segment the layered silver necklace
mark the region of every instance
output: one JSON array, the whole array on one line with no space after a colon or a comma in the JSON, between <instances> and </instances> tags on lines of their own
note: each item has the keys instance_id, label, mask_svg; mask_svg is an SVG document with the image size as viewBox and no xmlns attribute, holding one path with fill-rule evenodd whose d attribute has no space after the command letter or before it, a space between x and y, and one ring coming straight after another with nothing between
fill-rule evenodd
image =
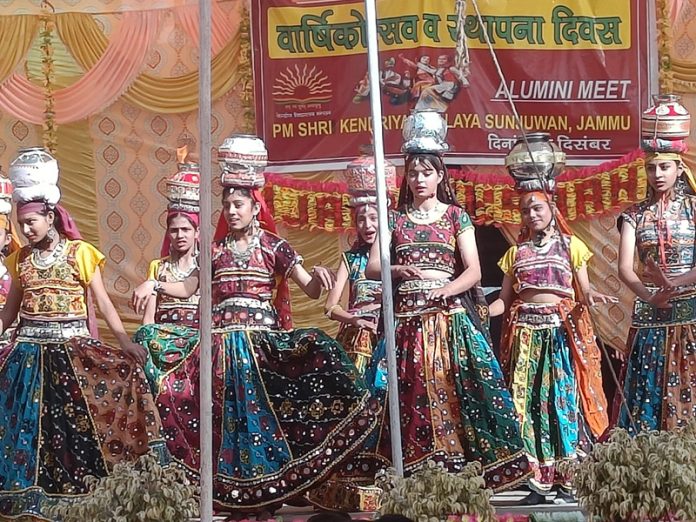
<instances>
[{"instance_id":1,"label":"layered silver necklace","mask_svg":"<svg viewBox=\"0 0 696 522\"><path fill-rule=\"evenodd\" d=\"M181 270L178 263L172 262L171 260L167 261L169 270L172 275L176 281L181 281L189 277L195 270L199 268L198 265L197 258L193 257L193 264L189 268L185 270Z\"/></svg>"},{"instance_id":2,"label":"layered silver necklace","mask_svg":"<svg viewBox=\"0 0 696 522\"><path fill-rule=\"evenodd\" d=\"M259 234L255 233L249 240L246 249L242 251L238 249L236 240L231 237L228 238L228 245L235 262L238 266L246 266L249 262L256 248L260 246Z\"/></svg>"},{"instance_id":3,"label":"layered silver necklace","mask_svg":"<svg viewBox=\"0 0 696 522\"><path fill-rule=\"evenodd\" d=\"M435 206L428 210L420 210L413 207L413 205L409 205L409 209L408 211L411 216L416 219L425 221L431 219L431 217L437 215L441 208L441 202L438 201Z\"/></svg>"},{"instance_id":4,"label":"layered silver necklace","mask_svg":"<svg viewBox=\"0 0 696 522\"><path fill-rule=\"evenodd\" d=\"M57 262L63 259L67 247L67 243L64 239L60 239L56 247L45 256L41 256L42 251L37 248L32 248L32 263L39 268L48 268L52 266Z\"/></svg>"}]
</instances>

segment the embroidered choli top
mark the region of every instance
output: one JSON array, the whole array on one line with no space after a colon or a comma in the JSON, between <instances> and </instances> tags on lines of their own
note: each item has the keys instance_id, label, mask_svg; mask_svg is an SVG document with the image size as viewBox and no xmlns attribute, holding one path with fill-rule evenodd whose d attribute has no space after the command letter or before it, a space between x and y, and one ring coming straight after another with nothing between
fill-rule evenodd
<instances>
[{"instance_id":1,"label":"embroidered choli top","mask_svg":"<svg viewBox=\"0 0 696 522\"><path fill-rule=\"evenodd\" d=\"M467 213L460 207L449 204L440 215L427 222L412 218L404 208L392 213L391 264L413 266L426 270L438 270L449 276L436 280L410 280L400 281L396 289L395 302L395 317L405 317L418 316L435 311L446 310L450 313L460 312L463 308L461 296L453 296L445 300L431 300L427 297L431 289L442 287L460 274L463 268L457 245L458 236L473 226Z\"/></svg>"},{"instance_id":2,"label":"embroidered choli top","mask_svg":"<svg viewBox=\"0 0 696 522\"><path fill-rule=\"evenodd\" d=\"M193 328L199 328L199 292L186 299L176 298L163 293L158 293L155 315L155 323L160 324L176 324ZM148 272L148 279L154 279L164 282L177 282L182 281L190 274L179 274L168 256L164 258L153 260L150 264Z\"/></svg>"},{"instance_id":3,"label":"embroidered choli top","mask_svg":"<svg viewBox=\"0 0 696 522\"><path fill-rule=\"evenodd\" d=\"M25 246L8 257L7 266L14 280L19 282L23 293L19 314L20 319L58 321L84 319L88 318L86 290L97 267L103 267L105 260L104 255L92 245L80 240L61 240L50 260L43 260L35 256L30 245Z\"/></svg>"},{"instance_id":4,"label":"embroidered choli top","mask_svg":"<svg viewBox=\"0 0 696 522\"><path fill-rule=\"evenodd\" d=\"M241 329L273 329L279 326L277 312L272 302L277 278L287 278L295 266L302 262L302 258L289 244L286 240L262 229L254 243L250 242L248 250L241 254L235 251L229 238L214 243L212 254L212 285L213 323L214 327L237 327Z\"/></svg>"},{"instance_id":5,"label":"embroidered choli top","mask_svg":"<svg viewBox=\"0 0 696 522\"><path fill-rule=\"evenodd\" d=\"M543 245L537 246L531 240L510 247L498 264L503 272L513 279L513 290L518 294L526 290L534 290L553 293L574 299L573 280L573 272L587 263L592 254L586 245L578 237L556 235ZM566 247L563 241L569 241L570 259Z\"/></svg>"},{"instance_id":6,"label":"embroidered choli top","mask_svg":"<svg viewBox=\"0 0 696 522\"><path fill-rule=\"evenodd\" d=\"M461 261L457 253L456 243L459 235L469 228L473 228L470 218L464 209L450 204L440 217L428 223L423 223L418 220L414 220L405 209L401 209L394 214L392 228L392 263L398 265L414 266L426 270L438 270L453 276L461 269Z\"/></svg>"},{"instance_id":7,"label":"embroidered choli top","mask_svg":"<svg viewBox=\"0 0 696 522\"><path fill-rule=\"evenodd\" d=\"M676 195L674 199L666 203L665 209L660 208L661 202L651 203L647 200L631 207L622 214L623 221L631 224L636 229L636 245L640 261L644 265L648 258L652 258L662 269L669 278L689 271L695 266L696 210L696 197L685 195ZM647 281L645 286L651 286Z\"/></svg>"},{"instance_id":8,"label":"embroidered choli top","mask_svg":"<svg viewBox=\"0 0 696 522\"><path fill-rule=\"evenodd\" d=\"M377 307L381 305L381 281L375 280L367 279L365 275L365 270L367 266L369 255L369 246L361 245L343 253L343 261L348 269L349 293L349 312L355 315L372 314L376 313Z\"/></svg>"}]
</instances>

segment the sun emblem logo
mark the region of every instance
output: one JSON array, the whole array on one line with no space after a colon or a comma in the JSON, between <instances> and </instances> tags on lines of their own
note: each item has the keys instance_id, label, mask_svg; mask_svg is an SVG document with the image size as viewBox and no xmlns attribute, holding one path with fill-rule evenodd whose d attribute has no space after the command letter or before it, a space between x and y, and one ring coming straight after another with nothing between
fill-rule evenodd
<instances>
[{"instance_id":1,"label":"sun emblem logo","mask_svg":"<svg viewBox=\"0 0 696 522\"><path fill-rule=\"evenodd\" d=\"M332 90L330 81L324 72L314 66L308 70L307 64L301 69L296 65L292 68L287 66L285 71L281 71L275 80L272 93L273 99L276 103L287 105L294 104L323 103L329 102L332 97Z\"/></svg>"}]
</instances>

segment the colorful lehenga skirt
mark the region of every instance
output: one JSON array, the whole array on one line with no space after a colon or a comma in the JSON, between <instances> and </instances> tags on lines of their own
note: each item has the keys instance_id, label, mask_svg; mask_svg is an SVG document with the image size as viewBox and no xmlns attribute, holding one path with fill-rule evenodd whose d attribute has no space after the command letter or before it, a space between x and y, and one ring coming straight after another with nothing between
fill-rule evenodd
<instances>
[{"instance_id":1,"label":"colorful lehenga skirt","mask_svg":"<svg viewBox=\"0 0 696 522\"><path fill-rule=\"evenodd\" d=\"M156 451L162 463L168 458L160 428L159 416L142 369L116 349L90 338L85 321L43 322L23 322L18 330L16 340L0 352L0 452L0 516L15 518L26 516L51 521L46 511L50 504L63 499L77 499L89 491L83 480L88 475L106 477L116 463L134 460L151 450Z\"/></svg>"},{"instance_id":2,"label":"colorful lehenga skirt","mask_svg":"<svg viewBox=\"0 0 696 522\"><path fill-rule=\"evenodd\" d=\"M374 512L378 511L382 490L375 486L375 476L378 472L391 466L391 455L383 455L380 449L383 429L388 420L386 416L387 370L386 342L382 336L376 345L369 364L364 373L364 379L374 401L382 406L382 411L379 417L378 426L355 452L325 480L308 492L306 499L316 507L324 510L349 512L362 511Z\"/></svg>"},{"instance_id":3,"label":"colorful lehenga skirt","mask_svg":"<svg viewBox=\"0 0 696 522\"><path fill-rule=\"evenodd\" d=\"M318 329L300 329L288 331L217 329L213 337L213 390L214 498L217 509L251 511L274 506L311 489L361 446L375 428L380 407L371 397L360 376L339 343ZM175 460L184 468L191 479L197 482L200 465L198 401L189 400L180 401L165 388L158 397L164 432ZM198 393L200 353L197 347L183 364L170 374L171 379L190 383L192 395ZM179 442L171 444L173 436Z\"/></svg>"},{"instance_id":4,"label":"colorful lehenga skirt","mask_svg":"<svg viewBox=\"0 0 696 522\"><path fill-rule=\"evenodd\" d=\"M439 311L398 319L396 330L402 441L405 472L410 474L422 468L427 460L441 462L452 472L460 471L468 462L479 461L483 466L486 485L496 491L509 489L527 477L528 470L511 398L505 386L501 369L484 335L475 328L466 312L449 312ZM389 426L384 415L383 443L385 448L389 439Z\"/></svg>"},{"instance_id":5,"label":"colorful lehenga skirt","mask_svg":"<svg viewBox=\"0 0 696 522\"><path fill-rule=\"evenodd\" d=\"M377 343L377 335L371 331L367 329L357 327L343 323L340 328L336 339L343 347L361 375L364 375L371 361L372 355ZM370 316L365 316L366 319L376 321L377 318Z\"/></svg>"},{"instance_id":6,"label":"colorful lehenga skirt","mask_svg":"<svg viewBox=\"0 0 696 522\"><path fill-rule=\"evenodd\" d=\"M169 324L150 324L141 326L136 332L133 341L140 344L148 350L148 359L144 368L146 376L157 399L163 388L169 388L174 387L179 389L183 387L182 383L171 376L185 361L193 352L199 341L199 329L188 326ZM172 390L171 393L175 394L178 392ZM191 386L185 386L188 390Z\"/></svg>"},{"instance_id":7,"label":"colorful lehenga skirt","mask_svg":"<svg viewBox=\"0 0 696 522\"><path fill-rule=\"evenodd\" d=\"M482 464L486 486L496 491L508 489L525 480L529 472L512 400L504 381L502 371L484 334L475 325L459 297L431 303L426 296L431 289L445 286L443 281L409 281L399 284L396 296L396 348L404 471L407 476L422 469L429 460L441 463L451 472L461 471L467 463L476 461ZM367 376L369 382L378 387L386 399L378 433L362 451L343 468L337 480L359 486L374 483L375 472L391 464L390 428L384 379L384 343L380 343ZM330 508L340 497L324 486L323 491L313 492L311 501Z\"/></svg>"},{"instance_id":8,"label":"colorful lehenga skirt","mask_svg":"<svg viewBox=\"0 0 696 522\"><path fill-rule=\"evenodd\" d=\"M618 425L633 433L649 430L670 430L683 426L696 417L696 293L691 292L670 300L671 308L657 308L639 299L635 300L632 325L629 335L630 354L624 369L623 394L627 404L621 404L621 398L617 397L614 410L618 415Z\"/></svg>"},{"instance_id":9,"label":"colorful lehenga skirt","mask_svg":"<svg viewBox=\"0 0 696 522\"><path fill-rule=\"evenodd\" d=\"M567 314L562 313L558 304L523 303L518 301L511 308L502 358L516 410L519 416L520 428L530 466L534 473L528 484L534 490L541 493L549 492L556 485L571 490L571 476L560 472L557 466L558 462L574 460L587 451L591 437L583 419L580 396L573 361L573 350L566 320Z\"/></svg>"}]
</instances>

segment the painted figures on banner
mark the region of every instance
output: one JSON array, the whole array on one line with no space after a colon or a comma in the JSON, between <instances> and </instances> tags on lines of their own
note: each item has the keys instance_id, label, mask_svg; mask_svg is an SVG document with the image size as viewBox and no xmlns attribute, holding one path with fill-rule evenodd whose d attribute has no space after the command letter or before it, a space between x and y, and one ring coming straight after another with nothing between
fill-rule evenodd
<instances>
[{"instance_id":1,"label":"painted figures on banner","mask_svg":"<svg viewBox=\"0 0 696 522\"><path fill-rule=\"evenodd\" d=\"M393 57L386 60L380 73L381 94L388 100L391 105L415 104L416 110L436 110L444 113L462 88L469 85L467 78L469 71L468 64L460 68L453 66L453 58L447 54L438 55L433 65L430 54L423 54L415 61L399 53L397 62ZM356 86L353 101L357 103L369 100L370 91L369 76L367 72Z\"/></svg>"}]
</instances>

